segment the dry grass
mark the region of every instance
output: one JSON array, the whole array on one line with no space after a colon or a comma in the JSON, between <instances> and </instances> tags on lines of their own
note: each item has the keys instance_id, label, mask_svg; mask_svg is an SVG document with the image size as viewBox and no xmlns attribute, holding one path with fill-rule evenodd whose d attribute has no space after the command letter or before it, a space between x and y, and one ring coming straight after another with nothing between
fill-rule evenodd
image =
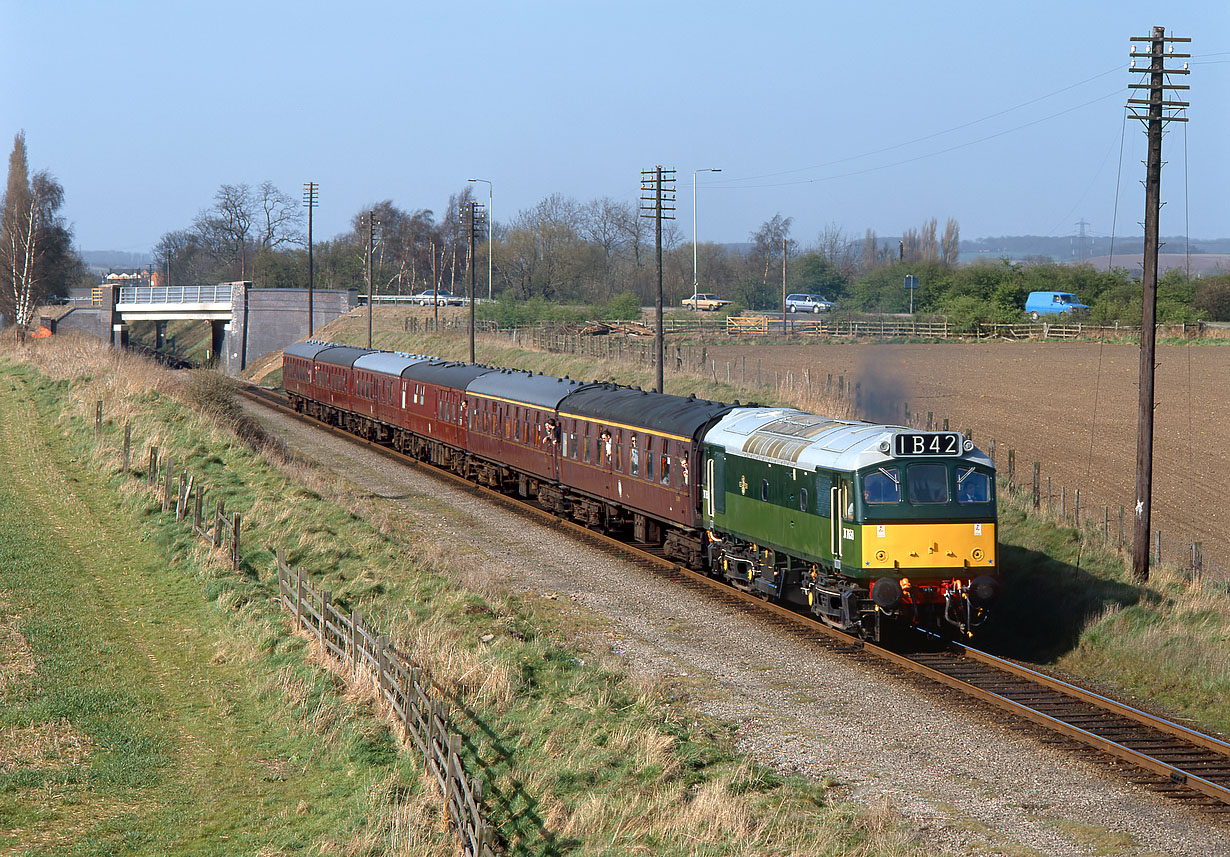
<instances>
[{"instance_id":1,"label":"dry grass","mask_svg":"<svg viewBox=\"0 0 1230 857\"><path fill-rule=\"evenodd\" d=\"M11 726L0 731L0 770L9 771L19 768L36 768L41 769L79 766L87 760L92 748L87 737L76 730L66 718L24 727Z\"/></svg>"},{"instance_id":2,"label":"dry grass","mask_svg":"<svg viewBox=\"0 0 1230 857\"><path fill-rule=\"evenodd\" d=\"M36 667L33 655L27 641L19 629L16 615L7 614L5 605L0 603L0 652L0 700L6 698L9 693L35 674Z\"/></svg>"}]
</instances>

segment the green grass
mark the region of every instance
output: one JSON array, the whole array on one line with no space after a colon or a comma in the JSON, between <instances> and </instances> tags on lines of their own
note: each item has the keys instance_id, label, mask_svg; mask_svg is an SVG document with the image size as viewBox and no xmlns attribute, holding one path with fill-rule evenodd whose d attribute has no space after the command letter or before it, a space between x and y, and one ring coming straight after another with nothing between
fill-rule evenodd
<instances>
[{"instance_id":1,"label":"green grass","mask_svg":"<svg viewBox=\"0 0 1230 857\"><path fill-rule=\"evenodd\" d=\"M8 366L0 386L0 459L9 478L0 483L0 600L3 622L12 629L4 655L24 656L35 668L6 690L0 715L0 757L18 760L0 767L0 854L244 854L342 850L365 837L387 788L413 788L419 779L414 766L388 752L391 736L369 714L342 699L335 681L304 663L302 643L284 635L246 599L257 594L241 580L228 580L194 560L182 530L139 494L121 507L115 477L100 479L90 469L81 421L55 426L68 387ZM85 750L75 755L38 748L54 734ZM322 730L311 718L322 706L336 711L334 729Z\"/></svg>"}]
</instances>

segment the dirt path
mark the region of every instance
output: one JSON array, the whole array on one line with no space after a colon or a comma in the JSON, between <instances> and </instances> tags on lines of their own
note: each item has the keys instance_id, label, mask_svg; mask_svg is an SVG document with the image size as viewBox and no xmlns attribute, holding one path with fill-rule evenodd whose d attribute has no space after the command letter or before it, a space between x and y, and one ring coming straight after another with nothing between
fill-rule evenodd
<instances>
[{"instance_id":1,"label":"dirt path","mask_svg":"<svg viewBox=\"0 0 1230 857\"><path fill-rule=\"evenodd\" d=\"M1126 510L1125 530L1130 541L1135 484L1139 351L1133 344L1031 343L907 344L818 344L783 346L710 346L708 354L721 371L727 360L739 368L746 355L750 375L757 362L766 380L792 371L797 380L809 368L813 383L823 383L829 373L861 382L864 399L872 408L867 418L901 422L904 404L925 423L928 411L958 429L971 428L981 448L994 438L1001 471L1007 471L1006 449L1016 449L1018 479L1029 479L1034 461L1041 463L1043 481L1050 477L1057 498L1060 486L1066 486L1070 511L1074 489L1080 488L1082 509L1101 523L1104 505L1109 506L1115 533L1120 503ZM1230 348L1214 346L1161 346L1157 351L1153 524L1162 534L1164 559L1178 559L1190 541L1203 541L1206 556L1230 573L1230 508L1222 488L1230 477Z\"/></svg>"}]
</instances>

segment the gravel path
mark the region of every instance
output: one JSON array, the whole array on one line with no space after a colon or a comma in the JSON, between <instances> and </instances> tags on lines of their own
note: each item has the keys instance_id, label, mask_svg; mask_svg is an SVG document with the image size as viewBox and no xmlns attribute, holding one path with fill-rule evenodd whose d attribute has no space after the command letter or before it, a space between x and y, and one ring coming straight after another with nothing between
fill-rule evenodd
<instances>
[{"instance_id":1,"label":"gravel path","mask_svg":"<svg viewBox=\"0 0 1230 857\"><path fill-rule=\"evenodd\" d=\"M685 687L702 711L738 725L739 744L746 753L784 772L836 779L840 796L860 804L892 808L939 854L1180 855L1191 857L1230 854L1230 825L1214 822L1109 775L1106 771L1038 741L1017 723L999 723L996 715L965 710L813 647L650 573L419 472L285 417L247 406L292 449L319 462L372 494L387 497L413 519L417 528L478 554L487 573L511 588L574 601L578 618L591 627L597 619L612 651L626 660L633 673Z\"/></svg>"}]
</instances>

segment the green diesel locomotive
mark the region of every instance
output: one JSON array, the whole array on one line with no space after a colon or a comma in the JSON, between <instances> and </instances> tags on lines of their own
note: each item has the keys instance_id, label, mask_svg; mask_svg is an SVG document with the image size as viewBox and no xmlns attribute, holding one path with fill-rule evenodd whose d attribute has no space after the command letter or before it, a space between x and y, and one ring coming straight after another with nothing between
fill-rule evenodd
<instances>
[{"instance_id":1,"label":"green diesel locomotive","mask_svg":"<svg viewBox=\"0 0 1230 857\"><path fill-rule=\"evenodd\" d=\"M940 633L972 634L997 596L995 475L992 460L957 432L919 432L910 428L825 418L792 409L742 408L730 412L705 433L702 514L708 533L709 568L735 586L775 600L804 606L832 627L877 639L892 624L921 626Z\"/></svg>"}]
</instances>

